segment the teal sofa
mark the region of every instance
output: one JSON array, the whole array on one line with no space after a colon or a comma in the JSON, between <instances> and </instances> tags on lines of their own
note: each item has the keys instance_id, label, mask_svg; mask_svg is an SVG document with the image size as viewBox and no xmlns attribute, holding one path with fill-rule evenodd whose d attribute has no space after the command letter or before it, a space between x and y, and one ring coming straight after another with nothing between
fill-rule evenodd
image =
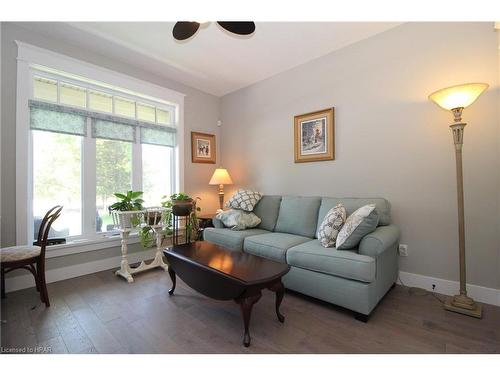
<instances>
[{"instance_id":1,"label":"teal sofa","mask_svg":"<svg viewBox=\"0 0 500 375\"><path fill-rule=\"evenodd\" d=\"M238 231L227 228L217 219L213 220L214 228L206 228L204 232L205 240L235 251L242 251L291 265L291 270L283 279L286 288L354 311L357 319L366 322L371 312L396 281L398 273L397 247L400 233L398 227L391 223L389 202L382 198L346 198L279 196L263 196L253 211L262 221L257 228ZM317 228L321 223L327 212L338 203L343 203L348 215L365 204L374 203L380 218L378 228L363 238L356 249L342 250L322 247L316 237Z\"/></svg>"}]
</instances>

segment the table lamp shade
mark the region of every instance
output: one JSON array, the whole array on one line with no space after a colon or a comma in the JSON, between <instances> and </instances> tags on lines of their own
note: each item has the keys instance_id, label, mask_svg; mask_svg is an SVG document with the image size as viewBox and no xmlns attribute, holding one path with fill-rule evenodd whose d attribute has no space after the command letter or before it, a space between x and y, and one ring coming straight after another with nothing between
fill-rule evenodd
<instances>
[{"instance_id":1,"label":"table lamp shade","mask_svg":"<svg viewBox=\"0 0 500 375\"><path fill-rule=\"evenodd\" d=\"M429 99L433 101L441 107L447 110L451 110L457 108L465 108L473 103L489 86L487 83L468 83L467 84L463 84L445 88L437 91L429 95Z\"/></svg>"},{"instance_id":2,"label":"table lamp shade","mask_svg":"<svg viewBox=\"0 0 500 375\"><path fill-rule=\"evenodd\" d=\"M223 168L217 168L214 172L210 180L209 184L212 185L224 185L233 184L232 180L227 170Z\"/></svg>"}]
</instances>

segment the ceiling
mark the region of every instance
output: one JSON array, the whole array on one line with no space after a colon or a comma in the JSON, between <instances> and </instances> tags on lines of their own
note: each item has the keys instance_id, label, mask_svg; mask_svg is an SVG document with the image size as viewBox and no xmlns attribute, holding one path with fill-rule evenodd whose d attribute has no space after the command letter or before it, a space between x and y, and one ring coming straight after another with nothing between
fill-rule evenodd
<instances>
[{"instance_id":1,"label":"ceiling","mask_svg":"<svg viewBox=\"0 0 500 375\"><path fill-rule=\"evenodd\" d=\"M23 23L24 26L90 49L112 58L123 60L130 64L215 95L221 96L247 86L361 40L377 34L399 25L399 23L369 22L256 22L256 32L248 37L236 36L225 31L214 22L203 25L194 37L182 42L176 41L172 36L173 22L95 22L87 23Z\"/></svg>"}]
</instances>

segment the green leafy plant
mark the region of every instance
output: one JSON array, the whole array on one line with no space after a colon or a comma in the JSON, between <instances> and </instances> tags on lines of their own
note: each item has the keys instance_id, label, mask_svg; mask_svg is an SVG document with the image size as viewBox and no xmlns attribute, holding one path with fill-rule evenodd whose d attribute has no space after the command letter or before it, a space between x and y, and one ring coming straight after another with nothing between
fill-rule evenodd
<instances>
[{"instance_id":1,"label":"green leafy plant","mask_svg":"<svg viewBox=\"0 0 500 375\"><path fill-rule=\"evenodd\" d=\"M172 207L177 204L184 205L189 204L193 206L190 212L189 218L186 224L187 228L191 233L191 238L197 238L199 226L198 223L197 212L201 211L201 208L197 206L197 202L202 199L198 197L194 198L190 197L188 194L180 192L182 193L175 193L169 196L163 196L164 201L161 202L162 206L169 209L169 214L166 221L169 228L171 228L172 224L171 222L172 218L171 211L172 213Z\"/></svg>"},{"instance_id":2,"label":"green leafy plant","mask_svg":"<svg viewBox=\"0 0 500 375\"><path fill-rule=\"evenodd\" d=\"M124 194L120 193L113 193L114 196L120 199L120 200L116 202L109 206L109 210L124 211L136 211L143 210L143 204L145 200L141 199L143 192L139 191L128 191Z\"/></svg>"},{"instance_id":3,"label":"green leafy plant","mask_svg":"<svg viewBox=\"0 0 500 375\"><path fill-rule=\"evenodd\" d=\"M116 196L119 200L108 207L109 211L138 211L143 210L143 204L145 200L141 199L143 192L139 191L128 191L125 194L121 193L114 193L115 198ZM140 219L139 215L134 215L130 217L130 225L127 221L124 225L127 227L131 225L135 227L140 224Z\"/></svg>"},{"instance_id":4,"label":"green leafy plant","mask_svg":"<svg viewBox=\"0 0 500 375\"><path fill-rule=\"evenodd\" d=\"M145 225L145 226L141 228L138 234L139 234L140 240L141 245L145 248L149 248L153 246L155 242L155 237L154 232L151 226L147 225Z\"/></svg>"}]
</instances>

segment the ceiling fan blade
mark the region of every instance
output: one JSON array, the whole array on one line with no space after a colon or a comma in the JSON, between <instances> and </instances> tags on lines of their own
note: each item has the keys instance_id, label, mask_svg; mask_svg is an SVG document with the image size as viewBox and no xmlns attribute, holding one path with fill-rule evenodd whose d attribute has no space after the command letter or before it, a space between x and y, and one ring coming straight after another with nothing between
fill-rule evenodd
<instances>
[{"instance_id":1,"label":"ceiling fan blade","mask_svg":"<svg viewBox=\"0 0 500 375\"><path fill-rule=\"evenodd\" d=\"M220 21L216 22L223 28L228 31L239 35L247 35L252 34L255 30L255 23L253 22L242 22L238 21L228 22L218 22Z\"/></svg>"},{"instance_id":2,"label":"ceiling fan blade","mask_svg":"<svg viewBox=\"0 0 500 375\"><path fill-rule=\"evenodd\" d=\"M200 24L196 22L192 22L182 21L181 22L177 22L174 26L172 33L174 38L177 40L185 40L189 38L195 34L199 28Z\"/></svg>"}]
</instances>

